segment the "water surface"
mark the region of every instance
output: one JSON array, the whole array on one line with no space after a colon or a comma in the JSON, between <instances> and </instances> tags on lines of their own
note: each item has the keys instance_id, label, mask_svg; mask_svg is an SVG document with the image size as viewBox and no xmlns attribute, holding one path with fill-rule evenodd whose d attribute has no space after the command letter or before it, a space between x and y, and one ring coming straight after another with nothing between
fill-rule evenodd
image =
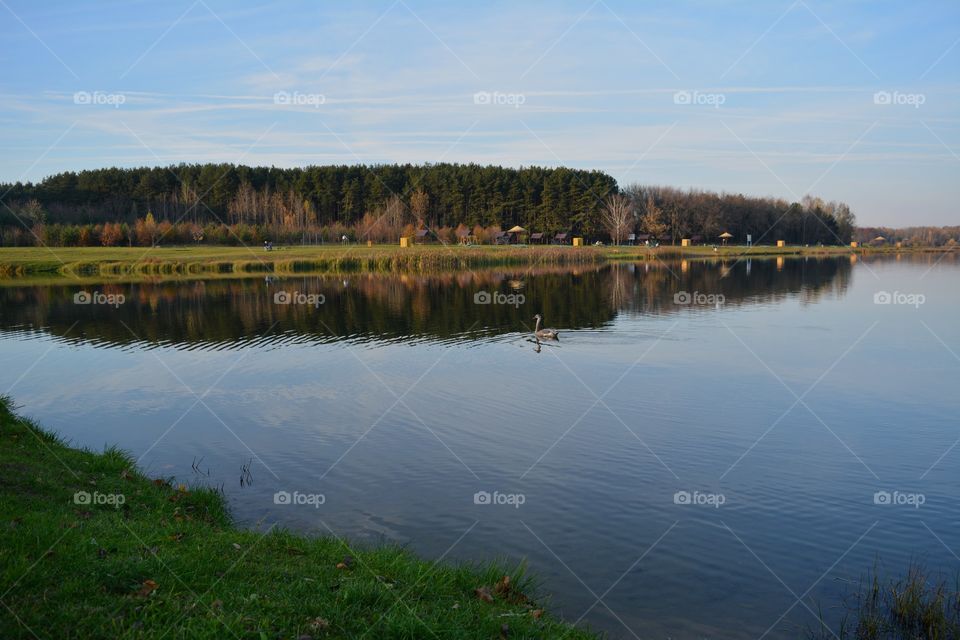
<instances>
[{"instance_id":1,"label":"water surface","mask_svg":"<svg viewBox=\"0 0 960 640\"><path fill-rule=\"evenodd\" d=\"M960 340L957 258L934 255L878 259L788 259L631 264L575 270L522 268L441 276L340 276L87 286L3 286L0 290L0 381L31 416L78 444L98 448L111 443L133 452L148 473L222 486L240 524L265 530L276 524L310 533L341 535L359 543L399 542L433 559L527 561L558 614L626 638L792 638L815 621L819 602L835 626L839 595L878 560L893 572L915 559L948 574L960 571L960 508L958 504ZM536 345L529 337L535 312L562 333L559 344ZM74 304L80 291L123 295L120 306ZM321 507L275 503L276 492L324 495ZM923 505L883 504L888 492L893 503L920 494ZM279 293L323 304L279 304ZM477 504L493 493L511 504ZM244 465L251 470L253 484L239 483Z\"/></svg>"}]
</instances>

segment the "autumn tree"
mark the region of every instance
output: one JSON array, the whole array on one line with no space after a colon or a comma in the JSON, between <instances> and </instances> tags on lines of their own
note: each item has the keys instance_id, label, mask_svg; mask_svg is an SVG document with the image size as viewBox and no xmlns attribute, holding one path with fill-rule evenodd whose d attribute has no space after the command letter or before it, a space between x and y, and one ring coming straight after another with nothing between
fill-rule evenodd
<instances>
[{"instance_id":1,"label":"autumn tree","mask_svg":"<svg viewBox=\"0 0 960 640\"><path fill-rule=\"evenodd\" d=\"M429 211L430 198L428 193L422 189L418 189L410 195L410 208L411 212L416 219L422 223Z\"/></svg>"},{"instance_id":2,"label":"autumn tree","mask_svg":"<svg viewBox=\"0 0 960 640\"><path fill-rule=\"evenodd\" d=\"M643 230L654 238L659 238L666 230L666 226L662 219L662 212L656 205L652 196L648 196L644 208L644 212L640 219L640 225Z\"/></svg>"}]
</instances>

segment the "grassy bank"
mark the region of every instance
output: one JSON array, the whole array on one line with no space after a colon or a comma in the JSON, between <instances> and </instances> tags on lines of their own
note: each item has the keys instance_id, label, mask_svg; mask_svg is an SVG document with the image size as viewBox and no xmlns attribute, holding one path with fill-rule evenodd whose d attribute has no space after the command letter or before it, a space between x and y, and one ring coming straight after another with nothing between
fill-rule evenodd
<instances>
[{"instance_id":1,"label":"grassy bank","mask_svg":"<svg viewBox=\"0 0 960 640\"><path fill-rule=\"evenodd\" d=\"M73 277L183 276L269 273L273 274L308 273L391 272L405 271L414 272L449 271L474 268L531 264L557 264L572 265L593 264L603 259L602 252L589 248L573 249L566 247L470 247L429 245L404 248L392 246L280 246L271 251L240 247L165 247L152 249L138 248L0 248L0 278L46 275Z\"/></svg>"},{"instance_id":2,"label":"grassy bank","mask_svg":"<svg viewBox=\"0 0 960 640\"><path fill-rule=\"evenodd\" d=\"M183 277L195 278L261 274L387 272L437 272L505 266L546 265L587 265L613 261L630 261L792 256L868 255L891 253L943 252L936 248L897 249L881 247L854 250L847 247L717 247L685 247L665 246L654 249L642 247L492 246L454 246L424 245L406 248L395 246L328 246L281 246L270 252L242 247L205 246L148 248L136 247L0 248L0 279L53 278L116 280L156 277L172 278Z\"/></svg>"},{"instance_id":3,"label":"grassy bank","mask_svg":"<svg viewBox=\"0 0 960 640\"><path fill-rule=\"evenodd\" d=\"M5 638L281 638L568 638L572 640L595 637L554 620L527 596L532 585L520 570L509 572L495 566L458 566L425 562L398 548L357 549L334 537L309 538L275 530L265 534L233 528L222 496L213 490L176 485L171 479L147 479L134 468L129 456L115 449L97 453L68 447L56 437L14 414L9 399L0 398L0 595L0 637ZM95 504L98 496L123 496L123 504ZM93 496L89 505L75 499L77 491Z\"/></svg>"}]
</instances>

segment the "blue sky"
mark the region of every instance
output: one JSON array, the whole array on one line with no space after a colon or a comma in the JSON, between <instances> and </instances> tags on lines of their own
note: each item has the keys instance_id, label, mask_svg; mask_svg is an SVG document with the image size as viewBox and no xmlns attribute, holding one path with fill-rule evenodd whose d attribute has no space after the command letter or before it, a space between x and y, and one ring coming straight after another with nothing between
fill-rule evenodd
<instances>
[{"instance_id":1,"label":"blue sky","mask_svg":"<svg viewBox=\"0 0 960 640\"><path fill-rule=\"evenodd\" d=\"M67 169L216 161L278 166L439 161L597 168L614 175L622 185L636 181L797 199L808 193L851 204L861 224L960 224L960 3L871 1L661 2L517 2L447 3L404 0L377 2L69 1L0 0L3 75L0 81L0 181L33 180Z\"/></svg>"}]
</instances>

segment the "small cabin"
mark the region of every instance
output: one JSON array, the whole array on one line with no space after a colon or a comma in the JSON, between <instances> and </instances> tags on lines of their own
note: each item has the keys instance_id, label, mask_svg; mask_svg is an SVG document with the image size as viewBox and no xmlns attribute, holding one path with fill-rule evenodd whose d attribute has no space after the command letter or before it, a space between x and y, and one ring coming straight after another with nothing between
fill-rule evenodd
<instances>
[{"instance_id":1,"label":"small cabin","mask_svg":"<svg viewBox=\"0 0 960 640\"><path fill-rule=\"evenodd\" d=\"M529 241L532 244L543 244L545 240L545 233L541 232L538 232L530 234Z\"/></svg>"},{"instance_id":2,"label":"small cabin","mask_svg":"<svg viewBox=\"0 0 960 640\"><path fill-rule=\"evenodd\" d=\"M427 229L422 229L416 231L414 235L414 241L419 244L430 242L430 231Z\"/></svg>"},{"instance_id":3,"label":"small cabin","mask_svg":"<svg viewBox=\"0 0 960 640\"><path fill-rule=\"evenodd\" d=\"M558 233L554 236L553 243L556 244L569 244L570 240L569 237L569 233L564 232L562 233Z\"/></svg>"}]
</instances>

